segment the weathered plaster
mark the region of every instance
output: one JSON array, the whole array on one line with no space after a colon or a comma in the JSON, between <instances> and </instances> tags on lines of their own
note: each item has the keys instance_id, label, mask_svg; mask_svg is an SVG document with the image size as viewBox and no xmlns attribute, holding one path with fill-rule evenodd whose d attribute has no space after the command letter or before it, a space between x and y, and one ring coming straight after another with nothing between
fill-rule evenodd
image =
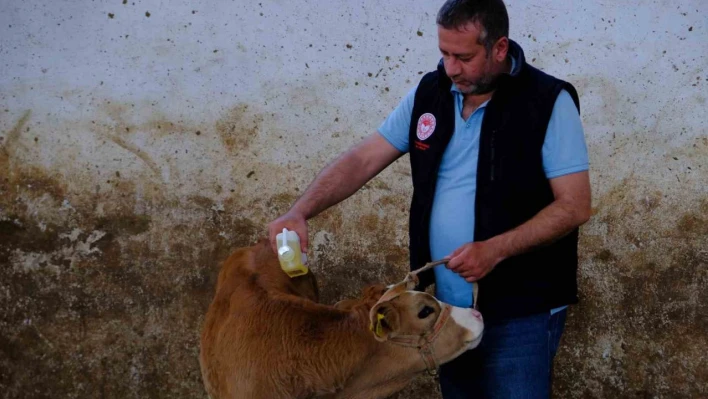
<instances>
[{"instance_id":1,"label":"weathered plaster","mask_svg":"<svg viewBox=\"0 0 708 399\"><path fill-rule=\"evenodd\" d=\"M284 2L171 1L41 2L0 1L0 390L6 398L43 397L86 398L204 397L197 360L199 329L213 291L218 264L230 251L263 235L266 223L287 209L314 176L333 157L373 131L438 57L434 17L439 3L394 0L383 2L310 1ZM582 114L591 158L594 216L581 232L580 305L573 307L557 361L555 386L558 397L708 397L708 184L708 124L705 119L708 60L707 7L704 1L553 2L510 1L511 37L522 44L531 63L573 83L581 94ZM367 283L397 281L405 272L410 171L405 156L353 197L311 221L311 262L326 303L353 296ZM429 398L438 396L434 380L423 377L397 397Z\"/></svg>"}]
</instances>

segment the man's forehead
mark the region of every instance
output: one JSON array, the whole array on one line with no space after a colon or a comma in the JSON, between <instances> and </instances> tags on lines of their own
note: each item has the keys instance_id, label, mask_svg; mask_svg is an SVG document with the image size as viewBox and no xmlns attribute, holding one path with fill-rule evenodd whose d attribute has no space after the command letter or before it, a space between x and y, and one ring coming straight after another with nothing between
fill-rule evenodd
<instances>
[{"instance_id":1,"label":"man's forehead","mask_svg":"<svg viewBox=\"0 0 708 399\"><path fill-rule=\"evenodd\" d=\"M462 26L448 29L438 25L438 39L441 49L452 52L460 52L457 50L463 50L461 47L472 49L480 45L480 35L483 34L482 25L477 22L469 22ZM447 47L455 47L454 49Z\"/></svg>"},{"instance_id":2,"label":"man's forehead","mask_svg":"<svg viewBox=\"0 0 708 399\"><path fill-rule=\"evenodd\" d=\"M456 26L447 28L437 24L438 31L443 30L460 34L478 36L485 31L484 27L479 20L472 20L460 25Z\"/></svg>"}]
</instances>

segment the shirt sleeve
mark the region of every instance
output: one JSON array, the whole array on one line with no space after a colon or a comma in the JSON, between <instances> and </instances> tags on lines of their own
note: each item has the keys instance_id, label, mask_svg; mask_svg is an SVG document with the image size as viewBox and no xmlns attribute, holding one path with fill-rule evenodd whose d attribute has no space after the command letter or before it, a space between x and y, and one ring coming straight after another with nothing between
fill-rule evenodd
<instances>
[{"instance_id":1,"label":"shirt sleeve","mask_svg":"<svg viewBox=\"0 0 708 399\"><path fill-rule=\"evenodd\" d=\"M405 96L394 110L386 119L379 128L378 131L388 142L401 152L405 153L409 151L409 132L411 119L417 86L416 86Z\"/></svg>"},{"instance_id":2,"label":"shirt sleeve","mask_svg":"<svg viewBox=\"0 0 708 399\"><path fill-rule=\"evenodd\" d=\"M562 90L555 102L542 149L543 166L547 178L551 179L565 175L588 170L589 166L588 153L581 120L573 100L568 91Z\"/></svg>"}]
</instances>

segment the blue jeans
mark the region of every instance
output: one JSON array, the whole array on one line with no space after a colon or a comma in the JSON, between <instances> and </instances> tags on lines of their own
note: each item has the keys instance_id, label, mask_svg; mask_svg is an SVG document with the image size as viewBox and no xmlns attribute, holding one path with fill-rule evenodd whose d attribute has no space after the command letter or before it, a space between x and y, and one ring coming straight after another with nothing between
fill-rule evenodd
<instances>
[{"instance_id":1,"label":"blue jeans","mask_svg":"<svg viewBox=\"0 0 708 399\"><path fill-rule=\"evenodd\" d=\"M565 324L567 308L552 315L548 312L524 317L490 322L486 322L483 338L478 347L465 353L454 360L442 366L440 370L440 381L441 391L444 399L473 398L549 398L551 389L552 365Z\"/></svg>"}]
</instances>

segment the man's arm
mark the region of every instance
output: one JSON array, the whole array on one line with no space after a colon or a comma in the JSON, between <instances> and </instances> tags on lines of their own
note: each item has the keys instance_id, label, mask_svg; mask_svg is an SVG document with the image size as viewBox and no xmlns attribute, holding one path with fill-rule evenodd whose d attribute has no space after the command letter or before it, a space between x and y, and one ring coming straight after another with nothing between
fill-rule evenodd
<instances>
[{"instance_id":1,"label":"man's arm","mask_svg":"<svg viewBox=\"0 0 708 399\"><path fill-rule=\"evenodd\" d=\"M387 166L400 157L402 154L377 132L365 139L360 143L341 155L321 171L302 196L297 200L292 209L308 219L313 217L330 207L349 197Z\"/></svg>"},{"instance_id":2,"label":"man's arm","mask_svg":"<svg viewBox=\"0 0 708 399\"><path fill-rule=\"evenodd\" d=\"M403 154L392 145L380 133L376 132L360 143L341 155L322 170L288 212L268 225L269 235L272 246L275 252L275 237L284 227L296 231L301 240L301 248L304 253L307 249L308 239L306 221L352 195L372 178Z\"/></svg>"},{"instance_id":3,"label":"man's arm","mask_svg":"<svg viewBox=\"0 0 708 399\"><path fill-rule=\"evenodd\" d=\"M550 244L566 235L589 220L591 211L591 193L588 171L583 171L554 178L549 180L555 199L530 220L507 232L484 241L465 244L453 253L447 267L458 273L469 282L478 280L486 275L500 262L510 257L522 254L538 247Z\"/></svg>"}]
</instances>

